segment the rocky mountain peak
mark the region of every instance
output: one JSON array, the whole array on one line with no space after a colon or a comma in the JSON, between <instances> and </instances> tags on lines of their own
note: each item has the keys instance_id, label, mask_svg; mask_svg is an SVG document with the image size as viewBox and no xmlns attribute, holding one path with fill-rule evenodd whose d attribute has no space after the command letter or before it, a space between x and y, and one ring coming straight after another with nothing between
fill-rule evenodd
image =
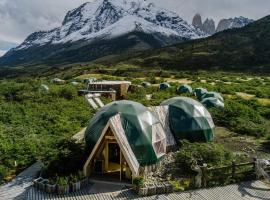
<instances>
[{"instance_id":1,"label":"rocky mountain peak","mask_svg":"<svg viewBox=\"0 0 270 200\"><path fill-rule=\"evenodd\" d=\"M204 22L202 26L202 30L207 34L209 35L213 35L215 32L216 31L215 22L213 19L209 19L207 18Z\"/></svg>"},{"instance_id":2,"label":"rocky mountain peak","mask_svg":"<svg viewBox=\"0 0 270 200\"><path fill-rule=\"evenodd\" d=\"M199 30L203 30L203 26L202 19L201 15L197 13L193 18L192 23L193 27L194 25L195 27L201 29Z\"/></svg>"},{"instance_id":3,"label":"rocky mountain peak","mask_svg":"<svg viewBox=\"0 0 270 200\"><path fill-rule=\"evenodd\" d=\"M202 18L200 14L196 14L193 18L192 23L193 26L200 30L207 35L212 35L217 32L223 31L229 29L236 28L240 28L245 26L251 23L255 21L241 16L239 17L232 18L226 19L221 19L218 24L217 29L215 26L215 21L212 19L207 18L202 24Z\"/></svg>"},{"instance_id":4,"label":"rocky mountain peak","mask_svg":"<svg viewBox=\"0 0 270 200\"><path fill-rule=\"evenodd\" d=\"M220 32L228 29L236 28L240 28L245 26L255 21L251 19L249 19L241 16L239 17L232 18L226 19L221 19L217 27L216 32Z\"/></svg>"}]
</instances>

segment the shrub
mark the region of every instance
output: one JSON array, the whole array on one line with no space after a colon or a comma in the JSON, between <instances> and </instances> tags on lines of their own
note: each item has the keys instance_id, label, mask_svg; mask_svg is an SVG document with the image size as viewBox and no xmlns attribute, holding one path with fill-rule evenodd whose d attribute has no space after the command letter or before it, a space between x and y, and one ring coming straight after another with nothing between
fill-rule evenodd
<instances>
[{"instance_id":1,"label":"shrub","mask_svg":"<svg viewBox=\"0 0 270 200\"><path fill-rule=\"evenodd\" d=\"M65 186L68 185L69 181L69 178L67 177L57 177L57 184L61 186Z\"/></svg>"},{"instance_id":2,"label":"shrub","mask_svg":"<svg viewBox=\"0 0 270 200\"><path fill-rule=\"evenodd\" d=\"M48 158L49 162L45 163L47 167L43 170L43 176L47 178L49 178L54 177L58 175L63 176L68 176L71 174L75 174L79 171L83 169L82 168L87 158L87 153L82 144L78 144L74 142L76 141L70 140L63 140L58 143L55 148L58 150L57 154L52 156Z\"/></svg>"},{"instance_id":3,"label":"shrub","mask_svg":"<svg viewBox=\"0 0 270 200\"><path fill-rule=\"evenodd\" d=\"M181 184L177 181L171 181L173 180L169 181L173 188L173 191L176 192L184 191L185 189L185 188L181 186Z\"/></svg>"},{"instance_id":4,"label":"shrub","mask_svg":"<svg viewBox=\"0 0 270 200\"><path fill-rule=\"evenodd\" d=\"M230 164L234 158L232 153L224 149L224 147L218 144L212 143L191 143L185 140L180 142L180 149L177 153L176 156L176 160L179 165L179 166L183 171L184 174L193 174L193 172L190 167L191 167L192 161L196 160L197 161L208 164L210 166L219 166L223 165Z\"/></svg>"},{"instance_id":5,"label":"shrub","mask_svg":"<svg viewBox=\"0 0 270 200\"><path fill-rule=\"evenodd\" d=\"M260 107L252 101L241 100L233 99L227 99L225 102L225 107L223 110L217 109L212 109L210 110L214 119L215 123L218 125L224 126L235 132L240 134L244 134L254 136L264 136L267 132L267 125L266 121L260 114L262 108Z\"/></svg>"},{"instance_id":6,"label":"shrub","mask_svg":"<svg viewBox=\"0 0 270 200\"><path fill-rule=\"evenodd\" d=\"M139 176L137 178L136 176L133 180L133 184L138 187L142 187L143 186L145 181L143 177Z\"/></svg>"}]
</instances>

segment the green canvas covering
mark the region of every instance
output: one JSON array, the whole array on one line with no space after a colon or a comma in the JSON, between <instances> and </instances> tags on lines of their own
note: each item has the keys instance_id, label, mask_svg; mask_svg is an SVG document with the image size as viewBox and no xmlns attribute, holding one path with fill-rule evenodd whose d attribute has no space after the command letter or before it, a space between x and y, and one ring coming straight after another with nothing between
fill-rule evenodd
<instances>
[{"instance_id":1,"label":"green canvas covering","mask_svg":"<svg viewBox=\"0 0 270 200\"><path fill-rule=\"evenodd\" d=\"M208 97L210 98L206 98L202 100L202 104L207 108L224 108L224 102L223 102L219 99L212 97Z\"/></svg>"},{"instance_id":2,"label":"green canvas covering","mask_svg":"<svg viewBox=\"0 0 270 200\"><path fill-rule=\"evenodd\" d=\"M203 88L197 88L193 90L194 93L197 98L197 99L201 101L202 99L202 97L206 92L207 94L208 90Z\"/></svg>"},{"instance_id":3,"label":"green canvas covering","mask_svg":"<svg viewBox=\"0 0 270 200\"><path fill-rule=\"evenodd\" d=\"M214 134L214 129L215 125L210 114L204 106L200 103L190 98L184 97L176 97L165 101L160 105L169 107L169 120L170 128L175 137L177 141L181 140L186 139L193 142L208 142L213 140Z\"/></svg>"},{"instance_id":4,"label":"green canvas covering","mask_svg":"<svg viewBox=\"0 0 270 200\"><path fill-rule=\"evenodd\" d=\"M192 92L193 91L191 86L184 84L186 85L182 85L177 88L177 92L180 94L188 93L191 94Z\"/></svg>"},{"instance_id":5,"label":"green canvas covering","mask_svg":"<svg viewBox=\"0 0 270 200\"><path fill-rule=\"evenodd\" d=\"M151 87L151 83L147 82L142 82L142 84L141 84L144 88L148 88Z\"/></svg>"},{"instance_id":6,"label":"green canvas covering","mask_svg":"<svg viewBox=\"0 0 270 200\"><path fill-rule=\"evenodd\" d=\"M161 83L159 87L160 90L165 90L171 87L169 83Z\"/></svg>"},{"instance_id":7,"label":"green canvas covering","mask_svg":"<svg viewBox=\"0 0 270 200\"><path fill-rule=\"evenodd\" d=\"M85 134L85 140L88 148L92 151L96 143L101 136L102 132L110 118L118 114L120 114L122 125L126 135L128 141L138 161L141 166L145 166L154 164L163 157L158 158L152 145L152 127L157 124L161 124L159 120L154 116L150 110L141 104L135 102L129 101L117 101L109 104L100 109L90 122Z\"/></svg>"},{"instance_id":8,"label":"green canvas covering","mask_svg":"<svg viewBox=\"0 0 270 200\"><path fill-rule=\"evenodd\" d=\"M224 100L222 96L220 96L222 95L216 92L209 92L205 93L203 96L202 94L201 100L212 97L215 98L219 99L220 101L224 102Z\"/></svg>"}]
</instances>

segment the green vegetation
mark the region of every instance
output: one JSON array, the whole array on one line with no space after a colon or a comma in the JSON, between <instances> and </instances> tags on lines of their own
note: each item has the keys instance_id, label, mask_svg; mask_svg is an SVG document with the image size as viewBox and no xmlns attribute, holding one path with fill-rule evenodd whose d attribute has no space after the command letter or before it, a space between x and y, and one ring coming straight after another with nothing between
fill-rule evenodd
<instances>
[{"instance_id":1,"label":"green vegetation","mask_svg":"<svg viewBox=\"0 0 270 200\"><path fill-rule=\"evenodd\" d=\"M221 93L225 100L225 109L209 109L213 117L215 124L234 132L233 136L228 135L227 138L234 138L238 135L245 136L256 143L255 149L260 149L259 152L269 153L269 149L270 127L270 78L266 76L254 76L247 74L217 72L210 75L205 71L193 72L177 72L154 70L139 70L134 68L130 70L122 69L115 70L110 68L106 69L102 68L93 71L90 66L81 66L59 71L51 72L51 75L45 74L46 78L19 78L7 80L0 80L0 179L9 179L16 174L37 160L42 160L46 166L43 172L44 177L52 177L55 182L59 176L71 180L78 179L80 171L89 153L85 151L85 146L78 144L71 140L71 137L85 127L94 113L82 97L77 97L77 90L85 87L83 85L73 86L69 83L77 77L83 78L97 74L99 79L115 80L119 79L130 80L135 84L140 84L144 81L150 82L152 86L147 88L137 87L135 91L128 93L127 99L139 102L147 106L156 106L166 99L177 96L176 89L180 84L188 84L193 88L203 87L210 91L215 91ZM234 139L224 143L224 138L220 137L215 142L208 144L191 144L184 141L177 158L183 163L187 171L191 159L199 159L211 166L225 165L236 159L251 159L247 157L235 157L233 152L243 152L235 147L240 143ZM64 85L53 85L48 80L55 77L64 78L68 82ZM158 87L160 82L168 82L172 87L166 90L159 91ZM40 88L43 83L49 87L49 91ZM181 94L195 99L197 98L192 94ZM151 100L147 99L145 95L151 95ZM108 99L104 99L105 104ZM245 147L251 145L247 143Z\"/></svg>"},{"instance_id":2,"label":"green vegetation","mask_svg":"<svg viewBox=\"0 0 270 200\"><path fill-rule=\"evenodd\" d=\"M66 150L63 149L64 152L58 151L59 146L63 146L63 140L68 139L86 125L88 121L91 117L93 112L82 97L76 95L77 89L73 86L66 85L62 86L52 85L43 80L27 79L18 79L16 80L6 80L0 81L0 156L0 177L8 177L20 171L35 161L40 159L49 162L60 154L64 154ZM46 83L50 89L49 93L43 93L40 89L41 83ZM15 160L17 164L15 166Z\"/></svg>"},{"instance_id":3,"label":"green vegetation","mask_svg":"<svg viewBox=\"0 0 270 200\"><path fill-rule=\"evenodd\" d=\"M209 167L214 166L222 166L230 164L234 160L240 160L240 159L233 155L231 151L224 149L223 145L212 143L190 143L187 141L181 141L181 146L179 151L177 152L176 159L177 162L182 169L184 174L188 174L192 173L191 169L190 168L191 165L193 160L199 161L202 163L208 164ZM243 160L242 158L241 163Z\"/></svg>"},{"instance_id":4,"label":"green vegetation","mask_svg":"<svg viewBox=\"0 0 270 200\"><path fill-rule=\"evenodd\" d=\"M133 180L133 184L138 187L140 187L144 186L145 181L143 177L137 176L139 177L134 178Z\"/></svg>"}]
</instances>

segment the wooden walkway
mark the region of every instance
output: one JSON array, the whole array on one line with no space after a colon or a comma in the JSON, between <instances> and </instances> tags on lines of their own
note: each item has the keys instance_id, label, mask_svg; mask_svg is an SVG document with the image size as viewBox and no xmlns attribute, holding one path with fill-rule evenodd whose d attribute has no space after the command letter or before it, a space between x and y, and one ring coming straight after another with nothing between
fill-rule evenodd
<instances>
[{"instance_id":1,"label":"wooden walkway","mask_svg":"<svg viewBox=\"0 0 270 200\"><path fill-rule=\"evenodd\" d=\"M42 163L38 162L37 162L17 176L13 181L4 185L0 186L0 200L23 200L27 198L28 189L30 189L31 188L33 179L35 179L42 167Z\"/></svg>"},{"instance_id":2,"label":"wooden walkway","mask_svg":"<svg viewBox=\"0 0 270 200\"><path fill-rule=\"evenodd\" d=\"M27 200L112 200L116 199L121 200L131 199L150 200L184 200L188 199L193 200L259 200L270 200L270 188L260 181L254 182L248 182L226 186L213 188L196 190L192 191L178 193L174 193L165 195L159 195L148 197L139 197L129 190L123 190L118 192L99 194L90 194L88 189L79 192L67 195L57 196L45 194L33 188L29 189L27 196Z\"/></svg>"}]
</instances>

